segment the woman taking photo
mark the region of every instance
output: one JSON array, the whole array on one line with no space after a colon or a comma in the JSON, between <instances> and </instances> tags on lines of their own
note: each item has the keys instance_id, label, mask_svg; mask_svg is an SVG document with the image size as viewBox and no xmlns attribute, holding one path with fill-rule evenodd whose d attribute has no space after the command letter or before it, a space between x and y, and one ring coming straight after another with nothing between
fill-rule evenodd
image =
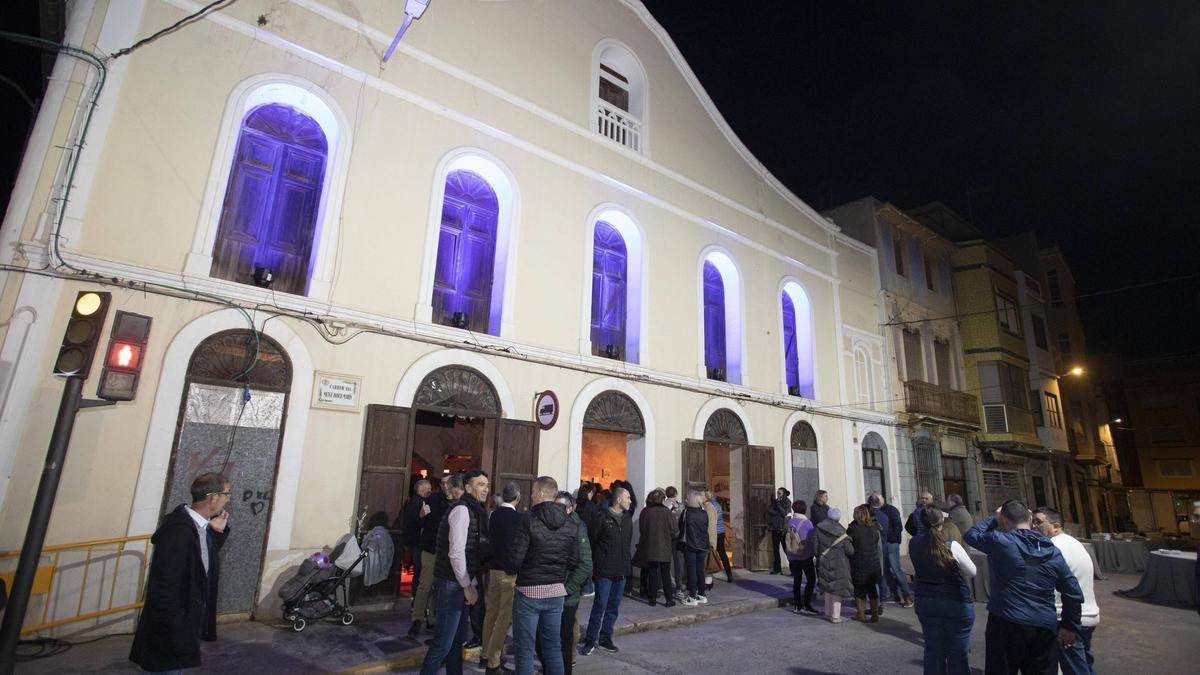
<instances>
[{"instance_id":1,"label":"woman taking photo","mask_svg":"<svg viewBox=\"0 0 1200 675\"><path fill-rule=\"evenodd\" d=\"M976 569L965 549L956 541L948 541L943 526L943 513L935 507L927 506L922 511L921 518L924 529L909 542L909 554L915 570L914 580L915 610L924 632L924 674L929 675L956 675L969 673L968 659L974 616L972 592L967 581L976 574Z\"/></svg>"},{"instance_id":2,"label":"woman taking photo","mask_svg":"<svg viewBox=\"0 0 1200 675\"><path fill-rule=\"evenodd\" d=\"M882 574L882 566L880 530L869 505L863 504L855 508L853 521L846 530L855 548L850 561L856 608L856 614L853 618L858 621L865 621L865 607L869 599L871 614L870 622L878 622L879 608L878 584Z\"/></svg>"}]
</instances>

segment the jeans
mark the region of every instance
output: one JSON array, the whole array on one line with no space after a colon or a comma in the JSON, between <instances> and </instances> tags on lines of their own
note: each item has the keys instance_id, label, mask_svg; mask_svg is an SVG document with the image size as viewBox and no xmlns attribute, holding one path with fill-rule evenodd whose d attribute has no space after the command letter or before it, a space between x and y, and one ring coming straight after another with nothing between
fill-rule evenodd
<instances>
[{"instance_id":1,"label":"jeans","mask_svg":"<svg viewBox=\"0 0 1200 675\"><path fill-rule=\"evenodd\" d=\"M1094 659L1091 649L1092 637L1096 626L1084 626L1081 631L1073 647L1069 649L1060 648L1059 665L1061 672L1065 675L1094 675Z\"/></svg>"},{"instance_id":2,"label":"jeans","mask_svg":"<svg viewBox=\"0 0 1200 675\"><path fill-rule=\"evenodd\" d=\"M535 650L541 653L543 672L547 675L563 675L561 643L561 623L565 597L532 600L517 590L514 595L513 610L514 651L516 659L516 674L521 675L530 675L534 672Z\"/></svg>"},{"instance_id":3,"label":"jeans","mask_svg":"<svg viewBox=\"0 0 1200 675\"><path fill-rule=\"evenodd\" d=\"M913 596L907 578L900 565L900 543L885 543L884 567L878 587L880 600L885 600L891 597L890 591L898 591L901 600L911 600ZM892 581L889 585L889 576Z\"/></svg>"},{"instance_id":4,"label":"jeans","mask_svg":"<svg viewBox=\"0 0 1200 675\"><path fill-rule=\"evenodd\" d=\"M587 640L592 643L611 640L621 601L624 591L625 577L600 577L595 579L595 593L587 627Z\"/></svg>"},{"instance_id":5,"label":"jeans","mask_svg":"<svg viewBox=\"0 0 1200 675\"><path fill-rule=\"evenodd\" d=\"M985 675L1008 675L1019 670L1024 674L1057 675L1059 661L1059 645L1057 632L1043 628L1025 626L1008 621L995 614L989 614L985 635L986 652L985 661Z\"/></svg>"},{"instance_id":6,"label":"jeans","mask_svg":"<svg viewBox=\"0 0 1200 675\"><path fill-rule=\"evenodd\" d=\"M968 656L970 652L970 638L974 620L974 607L972 602L936 597L917 596L915 600L915 610L924 634L924 675L965 675L969 673Z\"/></svg>"},{"instance_id":7,"label":"jeans","mask_svg":"<svg viewBox=\"0 0 1200 675\"><path fill-rule=\"evenodd\" d=\"M684 551L686 569L688 594L692 597L696 597L704 594L705 587L704 580L704 571L707 554L707 550L699 550L688 548Z\"/></svg>"},{"instance_id":8,"label":"jeans","mask_svg":"<svg viewBox=\"0 0 1200 675\"><path fill-rule=\"evenodd\" d=\"M583 585L581 590L581 594L585 596L594 593L594 583L590 575L585 581Z\"/></svg>"},{"instance_id":9,"label":"jeans","mask_svg":"<svg viewBox=\"0 0 1200 675\"><path fill-rule=\"evenodd\" d=\"M468 630L469 616L469 609L466 605L464 591L457 581L434 578L434 592L438 618L432 643L427 652L420 671L421 675L436 675L444 662L447 675L461 675L463 671L462 648Z\"/></svg>"},{"instance_id":10,"label":"jeans","mask_svg":"<svg viewBox=\"0 0 1200 675\"><path fill-rule=\"evenodd\" d=\"M793 580L793 601L796 609L807 608L811 607L815 584L815 568L813 558L805 560L790 560L789 565ZM807 582L802 595L802 577L807 577Z\"/></svg>"}]
</instances>

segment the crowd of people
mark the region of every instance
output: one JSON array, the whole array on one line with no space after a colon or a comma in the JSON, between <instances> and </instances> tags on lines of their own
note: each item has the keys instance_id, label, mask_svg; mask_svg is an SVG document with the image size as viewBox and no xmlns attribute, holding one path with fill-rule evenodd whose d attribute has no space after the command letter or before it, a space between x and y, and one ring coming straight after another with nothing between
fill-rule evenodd
<instances>
[{"instance_id":1,"label":"crowd of people","mask_svg":"<svg viewBox=\"0 0 1200 675\"><path fill-rule=\"evenodd\" d=\"M403 545L414 573L411 638L432 632L421 673L462 673L464 647L479 647L486 672L533 674L537 660L546 675L570 674L577 656L620 651L612 639L623 597L637 592L649 605L694 607L707 604L715 573L734 581L725 546L724 508L718 496L704 490L651 489L636 523L640 534L634 547L636 497L630 484L616 480L607 488L585 483L574 493L560 490L554 477L537 477L526 496L517 482L506 482L489 510L492 487L486 473L476 470L443 476L436 492L430 480L419 479L402 511ZM1093 589L1093 562L1082 544L1064 531L1062 515L1050 508L1033 509L1010 499L977 524L957 494L938 506L925 490L902 526L900 512L877 492L852 510L848 527L820 489L809 504L780 487L766 514L773 546L771 573L781 574L784 559L793 578L793 611L818 616L812 602L818 587L824 596L823 614L830 623L841 623L842 599L853 596L856 621L878 622L887 601L914 609L924 634L924 673L966 674L975 610L970 579L978 572L970 548L986 555L991 577L985 643L985 673L1093 673L1092 641L1100 616ZM229 481L219 474L203 474L191 484L192 501L171 511L155 534L145 604L129 657L147 671L170 671L199 665L199 640L215 638L214 606L218 576L217 554L228 535ZM903 530L911 535L907 550L914 570L911 586L898 558ZM579 632L578 611L582 596L594 597L584 633ZM505 642L511 628L515 670L504 664ZM1200 502L1191 518L1200 527ZM528 512L517 508L528 498Z\"/></svg>"},{"instance_id":2,"label":"crowd of people","mask_svg":"<svg viewBox=\"0 0 1200 675\"><path fill-rule=\"evenodd\" d=\"M462 673L462 648L479 646L486 673L534 673L536 660L546 674L570 673L578 656L620 651L613 639L623 597L637 595L649 605L696 607L708 603L715 573L732 582L723 505L714 493L695 489L681 496L675 487L650 489L635 523L638 500L629 483L615 480L607 488L586 482L574 493L560 490L551 476L536 478L527 497L515 481L505 484L490 515L485 507L490 489L486 473L475 471L443 477L439 493L421 479L404 509L404 543L414 571L412 637L417 639L425 628L433 633L421 673ZM1092 673L1091 640L1100 616L1092 588L1092 561L1080 543L1063 531L1062 516L1048 507L1034 510L1011 499L977 524L958 495L948 495L944 504L934 505L932 494L923 490L907 519L877 491L851 510L845 526L841 509L829 504L827 491L818 490L809 504L780 487L765 513L772 542L771 574L783 574L784 559L792 578L792 611L842 624L842 600L853 597L855 621L878 622L887 602L914 609L924 634L924 672L942 674L966 673L975 613L971 579L977 572L970 548L987 555L992 577L986 633L986 673ZM903 532L908 532L912 580L899 563ZM584 631L579 630L578 604L583 596L594 597ZM504 663L505 643L511 627L515 669ZM823 597L823 612L812 604L818 588ZM517 510L523 498L529 498L528 514Z\"/></svg>"}]
</instances>

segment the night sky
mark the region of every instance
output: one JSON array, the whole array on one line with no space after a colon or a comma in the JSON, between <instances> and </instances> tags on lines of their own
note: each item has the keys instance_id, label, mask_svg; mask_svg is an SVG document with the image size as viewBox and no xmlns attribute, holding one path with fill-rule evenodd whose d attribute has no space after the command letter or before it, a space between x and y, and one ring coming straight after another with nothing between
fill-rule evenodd
<instances>
[{"instance_id":1,"label":"night sky","mask_svg":"<svg viewBox=\"0 0 1200 675\"><path fill-rule=\"evenodd\" d=\"M1120 350L1128 357L1160 357L1200 351L1200 280L1197 269L1200 211L1200 2L962 3L752 2L646 0L645 4L668 31L720 110L745 144L786 185L814 208L824 209L871 194L906 209L939 199L994 237L1031 230L1062 247L1076 276L1090 351ZM1192 278L1115 293L1091 294L1186 275Z\"/></svg>"},{"instance_id":2,"label":"night sky","mask_svg":"<svg viewBox=\"0 0 1200 675\"><path fill-rule=\"evenodd\" d=\"M905 209L939 199L973 221L990 237L1031 230L1063 247L1075 274L1091 351L1120 350L1128 357L1161 358L1200 353L1200 283L1195 262L1200 250L1195 224L1200 220L1200 2L961 3L814 3L793 1L645 0L652 13L664 25L727 120L756 156L785 184L815 208L823 209L870 194ZM5 205L28 128L30 109L10 82L35 101L42 96L39 61L27 52L0 40L0 116L0 206ZM0 8L0 29L37 34L36 1L16 0ZM1111 294L1106 291L1151 284Z\"/></svg>"}]
</instances>

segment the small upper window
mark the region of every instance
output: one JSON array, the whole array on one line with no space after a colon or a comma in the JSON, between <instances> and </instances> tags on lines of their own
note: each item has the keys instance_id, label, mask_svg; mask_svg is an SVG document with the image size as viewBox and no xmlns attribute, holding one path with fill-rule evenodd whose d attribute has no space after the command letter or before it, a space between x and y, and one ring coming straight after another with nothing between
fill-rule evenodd
<instances>
[{"instance_id":1,"label":"small upper window","mask_svg":"<svg viewBox=\"0 0 1200 675\"><path fill-rule=\"evenodd\" d=\"M930 259L927 257L923 260L924 266L925 279L927 288L931 291L937 291L933 268L933 264Z\"/></svg>"},{"instance_id":2,"label":"small upper window","mask_svg":"<svg viewBox=\"0 0 1200 675\"><path fill-rule=\"evenodd\" d=\"M1018 311L1016 303L1010 298L998 292L995 296L999 325L1006 331L1018 337L1022 335Z\"/></svg>"},{"instance_id":3,"label":"small upper window","mask_svg":"<svg viewBox=\"0 0 1200 675\"><path fill-rule=\"evenodd\" d=\"M646 79L641 65L629 50L615 41L606 40L599 45L594 53L592 110L590 114L594 131L623 146L640 153L645 153L647 146L646 122L647 116Z\"/></svg>"},{"instance_id":4,"label":"small upper window","mask_svg":"<svg viewBox=\"0 0 1200 675\"><path fill-rule=\"evenodd\" d=\"M905 276L905 271L903 245L903 241L898 235L893 241L893 251L896 273L901 276Z\"/></svg>"}]
</instances>

